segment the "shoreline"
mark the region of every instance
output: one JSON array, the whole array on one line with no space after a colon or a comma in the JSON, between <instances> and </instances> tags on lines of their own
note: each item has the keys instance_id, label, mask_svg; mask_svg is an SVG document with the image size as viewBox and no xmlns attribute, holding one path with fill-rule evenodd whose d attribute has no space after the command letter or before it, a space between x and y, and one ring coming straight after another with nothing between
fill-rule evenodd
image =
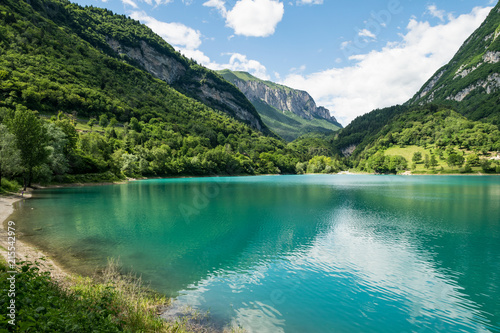
<instances>
[{"instance_id":1,"label":"shoreline","mask_svg":"<svg viewBox=\"0 0 500 333\"><path fill-rule=\"evenodd\" d=\"M14 225L16 229L15 242L14 246L15 248L16 268L19 268L21 261L38 262L37 266L41 272L48 272L54 282L63 290L70 290L71 286L77 281L82 278L89 278L94 281L94 276L77 272L57 262L57 260L38 249L36 245L18 238L23 235L17 233L17 227ZM220 326L210 320L208 313L200 313L188 308L177 308L170 305L161 305L161 311L156 314L156 317L162 320L168 325L175 325L181 319L184 323L184 329L189 332L198 333L223 333L228 332L225 327ZM13 194L6 196L0 196L0 221L2 224L0 227L0 254L8 264L8 248L12 246L8 244L8 233L7 225L15 210L14 205L23 200L32 199L32 188L22 196L18 194ZM88 186L108 185L112 185L117 183L93 183ZM78 186L74 184L69 184L63 187Z\"/></svg>"},{"instance_id":2,"label":"shoreline","mask_svg":"<svg viewBox=\"0 0 500 333\"><path fill-rule=\"evenodd\" d=\"M267 174L263 175L217 175L195 176L146 177L137 178L128 178L122 181L114 182L76 183L67 183L44 185L37 185L24 193L24 197L16 193L5 196L0 196L0 222L2 225L0 228L0 254L7 260L8 237L6 226L10 216L14 213L14 204L22 200L26 200L31 198L33 194L32 192L41 189L59 188L80 187L95 186L120 185L143 180L158 179L179 179L190 178L229 177L246 177L269 176L281 176L274 174ZM60 280L73 274L79 274L59 263L50 256L38 249L36 245L19 239L19 235L16 234L16 258L20 261L33 261L38 260L41 264L41 270L50 272L55 279ZM340 175L347 175L351 176L362 175L373 175L382 176L386 175L409 176L500 176L500 174L486 174L482 173L466 174L424 174L408 172L397 174L382 174L358 172L353 172L348 170L333 174L302 174L305 175L329 175L333 176Z\"/></svg>"},{"instance_id":3,"label":"shoreline","mask_svg":"<svg viewBox=\"0 0 500 333\"><path fill-rule=\"evenodd\" d=\"M203 178L215 178L238 177L248 177L271 176L288 176L293 175L297 176L318 175L332 175L330 176L345 175L353 176L360 175L374 175L378 176L382 175L395 176L500 176L498 173L490 173L492 174L478 172L476 173L438 173L434 174L428 173L414 173L410 171L407 171L403 173L391 174L360 172L355 172L347 170L348 171L341 171L337 173L317 173L295 174L273 174L251 175L212 175L190 176L158 176L134 178L127 178L126 180L114 182L101 182L79 183L60 183L45 185L34 184L33 190L42 189L76 187L101 186L114 185L121 185L133 182L147 180L178 179Z\"/></svg>"},{"instance_id":4,"label":"shoreline","mask_svg":"<svg viewBox=\"0 0 500 333\"><path fill-rule=\"evenodd\" d=\"M32 244L19 239L19 235L16 231L15 248L16 268L20 262L23 261L39 262L39 267L42 272L49 272L53 279L59 283L64 284L64 280L72 275L73 273L65 269L63 269L61 265L57 263L49 256L41 251ZM10 217L14 212L14 204L20 201L30 199L33 195L29 192L22 196L18 195L0 196L0 221L2 225L0 229L0 253L7 262L8 258L8 249L10 245L8 243L8 235L6 227Z\"/></svg>"}]
</instances>

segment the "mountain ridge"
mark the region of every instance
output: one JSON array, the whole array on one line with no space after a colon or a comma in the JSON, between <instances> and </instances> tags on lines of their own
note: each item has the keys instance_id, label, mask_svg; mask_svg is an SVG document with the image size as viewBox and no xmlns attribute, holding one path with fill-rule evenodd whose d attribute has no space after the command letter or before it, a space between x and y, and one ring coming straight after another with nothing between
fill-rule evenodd
<instances>
[{"instance_id":1,"label":"mountain ridge","mask_svg":"<svg viewBox=\"0 0 500 333\"><path fill-rule=\"evenodd\" d=\"M399 119L412 118L411 114L421 114L423 109L427 109L431 112L443 109L453 109L471 121L480 121L500 126L500 3L497 3L483 22L465 41L450 61L439 69L405 104L374 110L353 120L350 124L340 131L334 145L338 153L345 155L359 155L364 149L391 132L391 128L398 128L401 126L393 126L393 122Z\"/></svg>"},{"instance_id":2,"label":"mountain ridge","mask_svg":"<svg viewBox=\"0 0 500 333\"><path fill-rule=\"evenodd\" d=\"M137 21L122 15L115 15L112 11L92 6L83 7L65 0L56 0L49 2L38 0L29 0L30 5L36 10L55 22L68 27L83 39L110 56L114 57L146 71L155 77L164 81L180 92L201 102L214 109L222 111L239 120L266 134L272 134L262 121L254 107L243 94L214 72L183 56L149 28ZM134 31L134 35L130 35L130 31Z\"/></svg>"},{"instance_id":3,"label":"mountain ridge","mask_svg":"<svg viewBox=\"0 0 500 333\"><path fill-rule=\"evenodd\" d=\"M240 71L231 71L227 69L217 72L224 78L235 85L254 105L268 127L289 141L296 138L304 133L316 131L326 133L330 131L334 131L342 127L326 108L317 105L312 97L305 91L298 90L279 84L270 81L262 80L246 72Z\"/></svg>"},{"instance_id":4,"label":"mountain ridge","mask_svg":"<svg viewBox=\"0 0 500 333\"><path fill-rule=\"evenodd\" d=\"M472 120L485 120L500 126L500 4L497 4L490 12L485 20L465 41L450 61L439 69L436 72L406 104L411 105L424 105L430 103L449 105L465 116Z\"/></svg>"}]
</instances>

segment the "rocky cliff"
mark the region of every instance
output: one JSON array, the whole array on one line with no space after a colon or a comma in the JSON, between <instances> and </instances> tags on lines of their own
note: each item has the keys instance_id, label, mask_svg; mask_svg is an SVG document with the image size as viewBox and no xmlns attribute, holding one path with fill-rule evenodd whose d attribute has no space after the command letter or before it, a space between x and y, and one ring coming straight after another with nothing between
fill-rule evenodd
<instances>
[{"instance_id":1,"label":"rocky cliff","mask_svg":"<svg viewBox=\"0 0 500 333\"><path fill-rule=\"evenodd\" d=\"M313 99L307 92L294 89L267 81L260 80L245 72L241 73L245 79L238 77L238 72L220 71L220 74L227 80L231 82L251 101L259 100L264 102L272 107L282 111L288 111L302 118L310 120L316 118L324 119L336 125L339 125L335 117L331 116L330 111L323 107L318 107Z\"/></svg>"},{"instance_id":2,"label":"rocky cliff","mask_svg":"<svg viewBox=\"0 0 500 333\"><path fill-rule=\"evenodd\" d=\"M316 132L322 133L328 135L338 130L342 127L330 113L329 110L323 107L318 107L313 99L307 92L297 90L268 81L261 80L246 72L242 72L226 70L217 72L226 80L234 84L235 89L239 89L254 106L264 122L272 131L288 141L292 141L305 134Z\"/></svg>"},{"instance_id":3,"label":"rocky cliff","mask_svg":"<svg viewBox=\"0 0 500 333\"><path fill-rule=\"evenodd\" d=\"M444 104L451 104L461 113L473 120L487 120L500 126L500 3L495 6L482 24L464 43L449 63L438 70L423 86L407 104L414 105L424 105L429 103Z\"/></svg>"},{"instance_id":4,"label":"rocky cliff","mask_svg":"<svg viewBox=\"0 0 500 333\"><path fill-rule=\"evenodd\" d=\"M137 45L129 46L122 42L107 35L106 40L109 47L123 59L132 63L135 63L154 76L166 82L184 94L194 98L213 108L229 114L235 118L248 124L254 128L265 133L269 132L254 107L241 92L213 72L196 64L189 64L182 56L168 52L162 52L142 39Z\"/></svg>"}]
</instances>

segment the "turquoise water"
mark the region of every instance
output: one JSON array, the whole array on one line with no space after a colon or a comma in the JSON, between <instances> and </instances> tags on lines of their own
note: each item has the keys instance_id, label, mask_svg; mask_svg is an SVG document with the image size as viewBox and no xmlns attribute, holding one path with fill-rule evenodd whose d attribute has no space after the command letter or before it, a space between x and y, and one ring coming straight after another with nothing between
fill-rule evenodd
<instances>
[{"instance_id":1,"label":"turquoise water","mask_svg":"<svg viewBox=\"0 0 500 333\"><path fill-rule=\"evenodd\" d=\"M139 181L121 185L53 189L37 191L36 197L21 204L14 217L24 239L36 243L75 270L85 272L105 264L108 257L119 257L124 268L140 273L154 288L177 299L176 304L209 311L214 322L241 326L252 332L500 332L500 176L385 176L317 175L173 179Z\"/></svg>"}]
</instances>

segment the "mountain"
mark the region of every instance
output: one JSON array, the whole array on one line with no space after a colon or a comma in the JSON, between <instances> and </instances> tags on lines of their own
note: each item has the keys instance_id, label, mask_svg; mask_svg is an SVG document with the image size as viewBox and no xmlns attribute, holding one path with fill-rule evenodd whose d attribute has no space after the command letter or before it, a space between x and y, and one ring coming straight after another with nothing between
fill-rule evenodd
<instances>
[{"instance_id":1,"label":"mountain","mask_svg":"<svg viewBox=\"0 0 500 333\"><path fill-rule=\"evenodd\" d=\"M330 111L323 107L317 107L315 101L307 92L294 89L268 81L262 80L246 72L226 70L217 71L224 78L235 85L253 104L268 127L287 141L292 141L303 134L313 132L319 132L327 134L342 128L335 118L331 116Z\"/></svg>"},{"instance_id":2,"label":"mountain","mask_svg":"<svg viewBox=\"0 0 500 333\"><path fill-rule=\"evenodd\" d=\"M445 114L450 119L435 133L426 133L427 140L421 141L422 133L413 132L414 140L409 140L415 144L436 144L441 138L450 145L460 144L462 140L452 140L449 131L453 131L476 143L468 145L477 149L490 150L500 149L497 145L485 140L476 140L470 137L475 131L466 132L459 126L468 126L472 128L486 128L494 132L500 122L500 3L495 6L482 24L464 43L449 63L437 71L406 104L376 110L355 119L339 133L334 143L336 150L343 155L359 156L369 151L373 154L379 148L384 148L384 138L389 139L389 144L399 144L403 142L393 138L414 127L424 127L437 121L432 119L432 113L439 113L439 120ZM463 121L453 110L466 117L468 121ZM481 135L496 137L480 129ZM478 121L490 123L495 126L481 125Z\"/></svg>"},{"instance_id":3,"label":"mountain","mask_svg":"<svg viewBox=\"0 0 500 333\"><path fill-rule=\"evenodd\" d=\"M449 63L438 70L413 97L407 104L412 105L424 105L430 103L447 104L468 118L474 120L484 120L500 126L500 4L497 4L482 24L464 43Z\"/></svg>"},{"instance_id":4,"label":"mountain","mask_svg":"<svg viewBox=\"0 0 500 333\"><path fill-rule=\"evenodd\" d=\"M33 10L62 28L67 32L74 34L98 50L111 57L146 71L155 77L167 83L174 88L185 95L191 97L216 110L222 111L264 133L270 133L253 106L242 93L214 72L198 65L193 61L186 58L177 52L170 45L144 25L123 15L114 15L112 11L91 6L84 8L65 0L27 0ZM27 35L30 39L34 37Z\"/></svg>"},{"instance_id":5,"label":"mountain","mask_svg":"<svg viewBox=\"0 0 500 333\"><path fill-rule=\"evenodd\" d=\"M131 177L156 176L298 173L307 170L331 172L344 166L338 160L331 158L331 150L322 138L310 137L287 144L268 129L251 103L236 87L217 74L183 57L147 27L122 15L115 15L111 11L90 6L82 7L64 0L1 0L0 6L0 141L18 157L7 164L0 159L2 182L15 181L7 187L16 190L16 183L46 182L99 182Z\"/></svg>"}]
</instances>

